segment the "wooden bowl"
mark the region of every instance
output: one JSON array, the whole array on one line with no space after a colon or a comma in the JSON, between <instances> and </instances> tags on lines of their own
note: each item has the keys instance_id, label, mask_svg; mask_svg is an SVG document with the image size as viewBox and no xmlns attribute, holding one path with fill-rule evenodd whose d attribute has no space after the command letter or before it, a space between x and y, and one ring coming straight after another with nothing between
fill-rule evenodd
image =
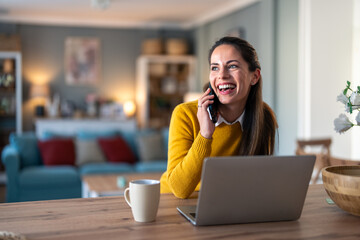
<instances>
[{"instance_id":1,"label":"wooden bowl","mask_svg":"<svg viewBox=\"0 0 360 240\"><path fill-rule=\"evenodd\" d=\"M355 165L353 166L332 166L326 167L322 169L322 175L323 183L327 193L334 202L339 207L345 211L353 215L360 216L360 165Z\"/></svg>"}]
</instances>

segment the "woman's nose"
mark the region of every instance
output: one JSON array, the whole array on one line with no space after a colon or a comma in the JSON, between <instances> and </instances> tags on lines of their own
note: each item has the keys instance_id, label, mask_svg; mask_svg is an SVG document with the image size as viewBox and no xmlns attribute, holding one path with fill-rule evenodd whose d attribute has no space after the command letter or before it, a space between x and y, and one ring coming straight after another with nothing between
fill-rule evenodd
<instances>
[{"instance_id":1,"label":"woman's nose","mask_svg":"<svg viewBox=\"0 0 360 240\"><path fill-rule=\"evenodd\" d=\"M228 69L226 68L222 68L221 70L220 68L219 75L221 78L227 78L229 75Z\"/></svg>"}]
</instances>

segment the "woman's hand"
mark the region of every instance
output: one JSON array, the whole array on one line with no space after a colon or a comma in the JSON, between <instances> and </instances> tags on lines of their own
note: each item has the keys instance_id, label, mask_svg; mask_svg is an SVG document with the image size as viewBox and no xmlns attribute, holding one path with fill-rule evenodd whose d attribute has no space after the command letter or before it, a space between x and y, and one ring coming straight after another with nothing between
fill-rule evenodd
<instances>
[{"instance_id":1,"label":"woman's hand","mask_svg":"<svg viewBox=\"0 0 360 240\"><path fill-rule=\"evenodd\" d=\"M197 117L199 122L200 128L200 134L204 137L210 139L212 138L213 133L215 129L215 125L211 120L209 116L209 114L207 110L208 106L214 102L213 100L214 96L215 95L209 95L210 91L209 87L204 93L198 100L198 106Z\"/></svg>"}]
</instances>

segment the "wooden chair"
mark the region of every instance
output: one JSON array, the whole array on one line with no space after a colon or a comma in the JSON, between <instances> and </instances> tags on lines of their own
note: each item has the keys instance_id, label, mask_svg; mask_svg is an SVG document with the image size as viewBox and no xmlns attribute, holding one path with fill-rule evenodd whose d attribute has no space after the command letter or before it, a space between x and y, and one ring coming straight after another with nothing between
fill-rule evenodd
<instances>
[{"instance_id":1,"label":"wooden chair","mask_svg":"<svg viewBox=\"0 0 360 240\"><path fill-rule=\"evenodd\" d=\"M324 138L320 139L300 140L297 140L297 144L296 155L316 155L316 160L311 181L312 184L316 184L319 179L319 176L321 172L322 168L329 166L340 165L360 165L360 161L349 160L345 159L338 158L331 156L330 147L332 142L331 138ZM307 151L306 147L312 147L312 150L317 146L317 151Z\"/></svg>"},{"instance_id":2,"label":"wooden chair","mask_svg":"<svg viewBox=\"0 0 360 240\"><path fill-rule=\"evenodd\" d=\"M330 151L330 147L332 140L329 138L324 138L322 139L298 140L297 141L297 145L296 154L299 155L316 155L316 159L312 176L311 183L314 184L318 181L320 173L321 173L321 169L327 166L330 166L330 157L331 159ZM310 147L313 149L309 151L305 148ZM314 151L314 147L317 148L317 151Z\"/></svg>"}]
</instances>

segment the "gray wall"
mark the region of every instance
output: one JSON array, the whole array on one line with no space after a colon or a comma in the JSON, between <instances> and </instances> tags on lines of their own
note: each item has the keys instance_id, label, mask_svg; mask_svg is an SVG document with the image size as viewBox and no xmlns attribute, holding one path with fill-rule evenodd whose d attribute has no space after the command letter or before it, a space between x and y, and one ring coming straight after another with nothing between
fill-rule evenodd
<instances>
[{"instance_id":1,"label":"gray wall","mask_svg":"<svg viewBox=\"0 0 360 240\"><path fill-rule=\"evenodd\" d=\"M24 130L33 130L33 104L29 104L29 91L30 83L34 82L35 78L44 77L46 82L49 82L52 94L59 93L62 100L69 100L75 103L79 107L83 107L85 96L89 93L96 93L102 97L125 101L123 100L135 99L135 87L136 59L141 53L141 44L144 39L158 37L166 38L177 37L186 38L190 46L190 54L193 50L193 31L169 30L121 29L95 28L62 27L46 26L2 24L0 27L0 33L16 33L21 36L22 46L23 73L24 125ZM75 37L96 37L100 39L101 43L101 54L102 68L101 81L95 86L74 86L66 85L64 73L64 47L65 39L70 36Z\"/></svg>"},{"instance_id":2,"label":"gray wall","mask_svg":"<svg viewBox=\"0 0 360 240\"><path fill-rule=\"evenodd\" d=\"M290 155L295 153L298 124L297 120L298 118L298 21L299 13L298 0L278 0L276 6L276 49L276 77L275 86L277 94L275 96L276 113L279 126L279 155Z\"/></svg>"}]
</instances>

